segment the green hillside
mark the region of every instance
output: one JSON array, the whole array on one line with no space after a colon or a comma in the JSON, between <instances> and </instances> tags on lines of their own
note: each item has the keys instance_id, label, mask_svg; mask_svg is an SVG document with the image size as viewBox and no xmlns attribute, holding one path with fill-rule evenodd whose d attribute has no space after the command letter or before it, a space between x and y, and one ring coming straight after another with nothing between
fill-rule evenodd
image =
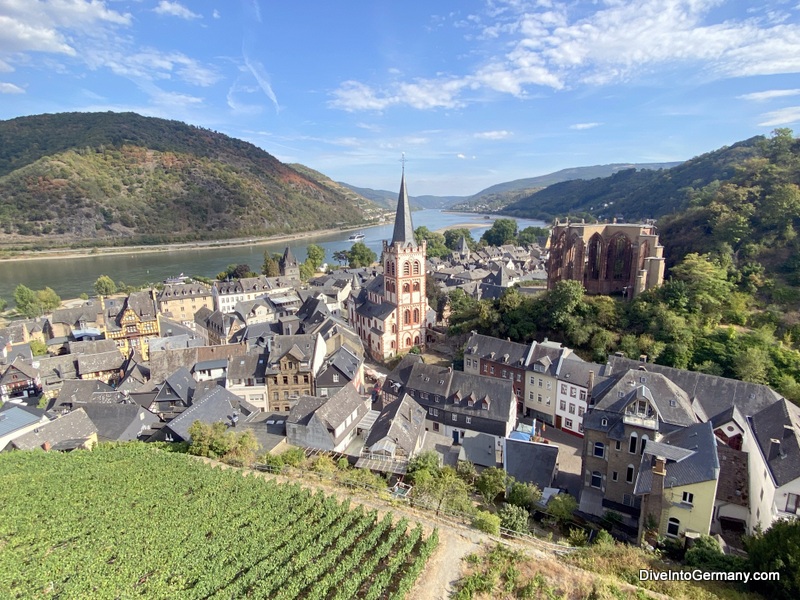
<instances>
[{"instance_id":1,"label":"green hillside","mask_svg":"<svg viewBox=\"0 0 800 600\"><path fill-rule=\"evenodd\" d=\"M650 171L673 167L681 163L644 163L640 164L622 163L569 168L536 177L520 179L495 185L485 189L463 201L455 204L450 208L457 210L485 212L491 212L500 211L505 207L526 198L547 187L555 184L573 180L586 180L607 177L619 172L634 169L646 170Z\"/></svg>"},{"instance_id":2,"label":"green hillside","mask_svg":"<svg viewBox=\"0 0 800 600\"><path fill-rule=\"evenodd\" d=\"M571 216L604 219L619 217L626 220L636 220L657 217L686 208L689 203L692 190L701 188L715 181L725 181L734 176L738 165L758 152L757 143L764 138L758 136L699 156L668 169L623 169L608 177L567 181L555 184L521 198L505 207L501 213L522 218L537 218L547 220L557 217Z\"/></svg>"},{"instance_id":3,"label":"green hillside","mask_svg":"<svg viewBox=\"0 0 800 600\"><path fill-rule=\"evenodd\" d=\"M0 227L7 243L31 242L41 245L56 244L161 242L273 234L319 229L338 224L359 224L374 216L375 206L369 201L298 172L252 144L208 130L173 121L144 117L131 113L66 113L18 118L0 122Z\"/></svg>"}]
</instances>

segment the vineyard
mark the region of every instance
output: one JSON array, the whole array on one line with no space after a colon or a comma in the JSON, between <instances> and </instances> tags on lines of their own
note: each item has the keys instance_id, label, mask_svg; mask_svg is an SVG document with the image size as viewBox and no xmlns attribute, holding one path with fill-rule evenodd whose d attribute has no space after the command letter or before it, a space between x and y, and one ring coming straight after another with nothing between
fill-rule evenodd
<instances>
[{"instance_id":1,"label":"vineyard","mask_svg":"<svg viewBox=\"0 0 800 600\"><path fill-rule=\"evenodd\" d=\"M0 598L258 598L293 599L405 598L437 543L437 533L424 538L421 526L411 527L405 519L393 520L391 513L379 519L376 513L303 488L256 477L243 477L239 472L212 468L182 455L164 452L144 445L132 444L70 453L17 452L0 454L0 502L5 510L0 525Z\"/></svg>"}]
</instances>

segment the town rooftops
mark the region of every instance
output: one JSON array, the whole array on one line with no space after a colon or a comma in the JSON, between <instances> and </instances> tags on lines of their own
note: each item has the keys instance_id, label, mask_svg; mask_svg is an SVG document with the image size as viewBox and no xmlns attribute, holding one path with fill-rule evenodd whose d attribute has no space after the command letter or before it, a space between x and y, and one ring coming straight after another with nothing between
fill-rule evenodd
<instances>
[{"instance_id":1,"label":"town rooftops","mask_svg":"<svg viewBox=\"0 0 800 600\"><path fill-rule=\"evenodd\" d=\"M12 447L19 450L28 450L47 446L54 450L70 450L82 447L97 433L97 428L83 409L77 409L37 428L17 438L10 443Z\"/></svg>"},{"instance_id":2,"label":"town rooftops","mask_svg":"<svg viewBox=\"0 0 800 600\"><path fill-rule=\"evenodd\" d=\"M800 478L800 444L797 439L800 431L800 408L784 399L782 399L751 417L750 422L757 443L777 486L782 486L791 481Z\"/></svg>"}]
</instances>

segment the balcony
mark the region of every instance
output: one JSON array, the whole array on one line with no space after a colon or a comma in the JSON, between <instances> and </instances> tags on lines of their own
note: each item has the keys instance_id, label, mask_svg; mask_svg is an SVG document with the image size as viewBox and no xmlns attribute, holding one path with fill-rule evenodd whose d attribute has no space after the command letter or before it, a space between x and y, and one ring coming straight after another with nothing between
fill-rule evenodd
<instances>
[{"instance_id":1,"label":"balcony","mask_svg":"<svg viewBox=\"0 0 800 600\"><path fill-rule=\"evenodd\" d=\"M658 429L658 423L656 415L648 416L637 415L625 413L623 416L623 424L639 427L654 430L654 431Z\"/></svg>"}]
</instances>

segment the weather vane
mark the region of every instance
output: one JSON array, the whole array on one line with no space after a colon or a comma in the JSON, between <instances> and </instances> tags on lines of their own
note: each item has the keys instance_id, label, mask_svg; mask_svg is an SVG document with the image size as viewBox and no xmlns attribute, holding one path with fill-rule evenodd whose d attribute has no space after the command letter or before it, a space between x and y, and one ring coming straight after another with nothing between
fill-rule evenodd
<instances>
[{"instance_id":1,"label":"weather vane","mask_svg":"<svg viewBox=\"0 0 800 600\"><path fill-rule=\"evenodd\" d=\"M401 159L403 174L406 160L405 158L405 154L403 151L401 154Z\"/></svg>"}]
</instances>

